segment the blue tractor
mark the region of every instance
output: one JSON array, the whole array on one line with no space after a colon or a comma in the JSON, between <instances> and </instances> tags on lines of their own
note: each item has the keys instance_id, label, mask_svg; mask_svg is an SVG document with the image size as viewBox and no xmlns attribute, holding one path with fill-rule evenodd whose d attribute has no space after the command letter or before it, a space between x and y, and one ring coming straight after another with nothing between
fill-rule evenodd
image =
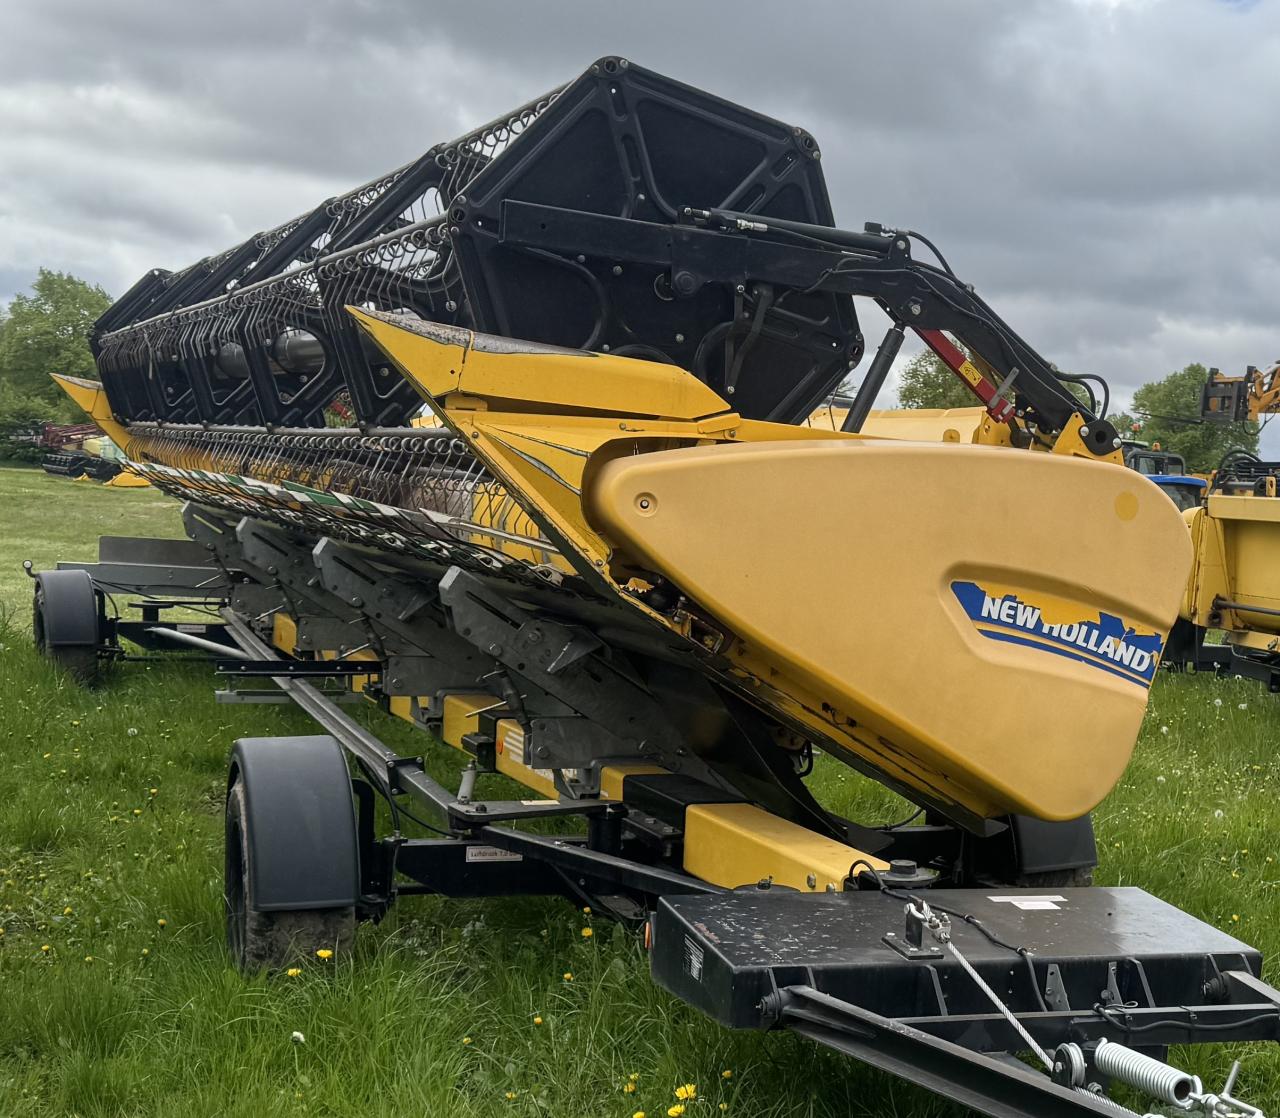
<instances>
[{"instance_id":1,"label":"blue tractor","mask_svg":"<svg viewBox=\"0 0 1280 1118\"><path fill-rule=\"evenodd\" d=\"M1161 450L1158 443L1151 445L1132 439L1123 442L1123 453L1125 465L1147 477L1165 491L1181 511L1195 507L1202 502L1207 485L1207 480L1188 474L1184 460L1180 455Z\"/></svg>"}]
</instances>

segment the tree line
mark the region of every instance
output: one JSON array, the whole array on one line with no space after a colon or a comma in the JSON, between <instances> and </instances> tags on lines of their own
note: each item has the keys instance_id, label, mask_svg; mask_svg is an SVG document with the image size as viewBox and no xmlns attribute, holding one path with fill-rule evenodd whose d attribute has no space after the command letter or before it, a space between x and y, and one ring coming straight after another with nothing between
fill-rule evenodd
<instances>
[{"instance_id":1,"label":"tree line","mask_svg":"<svg viewBox=\"0 0 1280 1118\"><path fill-rule=\"evenodd\" d=\"M11 437L35 431L45 422L64 423L82 422L84 415L52 381L50 374L57 373L97 379L88 339L93 323L113 302L105 290L68 273L41 269L29 292L18 293L0 313L0 457L30 457L33 448Z\"/></svg>"}]
</instances>

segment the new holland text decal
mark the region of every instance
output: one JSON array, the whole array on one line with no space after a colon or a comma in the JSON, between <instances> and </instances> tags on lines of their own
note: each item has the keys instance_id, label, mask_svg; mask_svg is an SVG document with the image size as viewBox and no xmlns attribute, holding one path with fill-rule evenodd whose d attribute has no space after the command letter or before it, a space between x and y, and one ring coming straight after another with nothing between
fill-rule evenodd
<instances>
[{"instance_id":1,"label":"new holland text decal","mask_svg":"<svg viewBox=\"0 0 1280 1118\"><path fill-rule=\"evenodd\" d=\"M1140 685L1151 686L1164 642L1159 633L1135 627L1120 617L1099 611L1083 617L1079 606L1048 595L1035 595L1032 601L1016 592L956 580L951 584L954 595L979 632L990 639L1026 646L1057 654L1100 669Z\"/></svg>"}]
</instances>

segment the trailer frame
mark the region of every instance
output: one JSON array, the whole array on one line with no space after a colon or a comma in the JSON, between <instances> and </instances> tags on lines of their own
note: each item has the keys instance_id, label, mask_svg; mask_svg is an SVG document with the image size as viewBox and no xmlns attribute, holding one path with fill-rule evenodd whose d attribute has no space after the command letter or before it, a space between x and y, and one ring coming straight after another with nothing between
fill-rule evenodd
<instances>
[{"instance_id":1,"label":"trailer frame","mask_svg":"<svg viewBox=\"0 0 1280 1118\"><path fill-rule=\"evenodd\" d=\"M125 659L124 640L153 650L179 644L160 622L165 610L196 604L218 612L185 647L206 653L228 675L272 680L276 701L295 703L324 733L311 738L240 739L233 754L229 792L253 770L247 842L261 861L254 912L260 917L324 915L330 935L348 911L352 922L380 919L401 896L432 894L454 897L561 896L623 921L645 925L655 981L731 1027L789 1030L996 1118L1131 1113L1098 1093L1109 1079L1091 1063L1102 1039L1163 1060L1170 1044L1202 1040L1280 1040L1280 993L1262 982L1259 953L1136 889L1003 888L997 897L981 886L938 892L917 866L898 860L882 875L851 870L839 890L804 893L767 879L733 890L671 866L683 836L670 822L672 804L697 805L696 779L636 772L624 757L621 776L606 773L602 795L574 798L572 787L534 801L477 799L476 774L495 771L494 726L505 705L475 713L453 745L471 756L458 790L451 790L429 775L422 756L403 756L340 708L340 695L311 681L391 678L391 656L361 660L350 603L312 579L344 550L333 540L312 547L312 574L293 566L261 571L245 558L271 529L246 522L220 540L237 540L238 565L198 531L210 528L207 511L186 510L195 543L105 537L99 564L66 564L32 578L89 582L101 656ZM954 941L1004 1004L995 1006L902 912L918 896L960 915ZM305 608L315 635L349 635L346 647L288 658L272 642L277 616ZM318 799L340 806L325 809L322 846L313 846L292 805ZM1056 1058L1048 1076L1011 1056L1026 1045L1006 1014ZM140 622L112 619L103 608L109 596L139 596ZM581 829L544 836L512 825L539 820L575 821ZM407 837L400 820L412 819L440 833L432 838ZM1053 949L1046 938L1045 912L1073 950ZM1084 1053L1085 1080L1062 1054L1064 1045ZM245 759L269 757L275 776L261 776ZM389 804L393 826L380 834L377 801Z\"/></svg>"}]
</instances>

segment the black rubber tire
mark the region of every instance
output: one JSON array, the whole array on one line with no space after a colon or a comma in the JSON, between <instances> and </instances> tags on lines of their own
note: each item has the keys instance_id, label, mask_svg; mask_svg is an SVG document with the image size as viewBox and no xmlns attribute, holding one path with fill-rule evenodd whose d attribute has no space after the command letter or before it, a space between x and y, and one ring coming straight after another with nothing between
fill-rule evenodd
<instances>
[{"instance_id":1,"label":"black rubber tire","mask_svg":"<svg viewBox=\"0 0 1280 1118\"><path fill-rule=\"evenodd\" d=\"M33 601L33 635L36 649L83 687L91 688L97 685L101 678L101 664L96 647L91 645L50 645L46 638L45 610L42 586L37 583Z\"/></svg>"},{"instance_id":2,"label":"black rubber tire","mask_svg":"<svg viewBox=\"0 0 1280 1118\"><path fill-rule=\"evenodd\" d=\"M317 950L331 950L336 958L350 952L357 927L354 907L318 909L260 911L255 908L251 883L248 820L243 783L238 779L229 789L226 811L224 898L228 947L237 968L246 973L266 968L279 968L296 961L315 960Z\"/></svg>"}]
</instances>

